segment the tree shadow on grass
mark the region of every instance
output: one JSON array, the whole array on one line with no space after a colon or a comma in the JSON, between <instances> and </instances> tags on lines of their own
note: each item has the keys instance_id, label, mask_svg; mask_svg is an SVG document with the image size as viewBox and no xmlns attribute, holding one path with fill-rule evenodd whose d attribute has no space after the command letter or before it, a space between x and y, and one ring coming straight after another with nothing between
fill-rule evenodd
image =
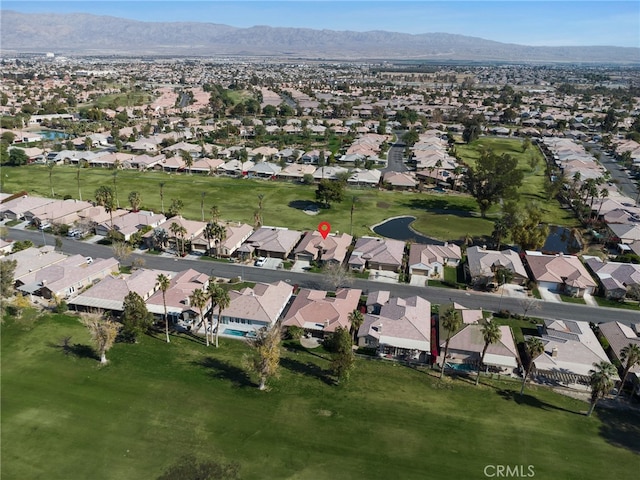
<instances>
[{"instance_id":1,"label":"tree shadow on grass","mask_svg":"<svg viewBox=\"0 0 640 480\"><path fill-rule=\"evenodd\" d=\"M280 359L280 365L290 371L296 373L300 373L308 376L317 378L326 384L332 386L336 384L332 377L328 375L321 367L311 362L306 362L306 363L290 358L285 357Z\"/></svg>"},{"instance_id":2,"label":"tree shadow on grass","mask_svg":"<svg viewBox=\"0 0 640 480\"><path fill-rule=\"evenodd\" d=\"M461 205L451 205L446 199L432 198L422 198L418 199L413 199L403 204L414 210L423 210L438 214L453 215L461 217L471 217L480 218L480 216L473 207Z\"/></svg>"},{"instance_id":3,"label":"tree shadow on grass","mask_svg":"<svg viewBox=\"0 0 640 480\"><path fill-rule=\"evenodd\" d=\"M298 353L303 353L311 355L324 360L330 361L330 359L315 352L306 348L298 342L288 342L286 346L287 350L297 354Z\"/></svg>"},{"instance_id":4,"label":"tree shadow on grass","mask_svg":"<svg viewBox=\"0 0 640 480\"><path fill-rule=\"evenodd\" d=\"M602 424L600 428L600 435L609 443L615 446L628 449L637 454L640 454L640 413L630 409L620 409L596 408L596 413Z\"/></svg>"},{"instance_id":5,"label":"tree shadow on grass","mask_svg":"<svg viewBox=\"0 0 640 480\"><path fill-rule=\"evenodd\" d=\"M294 208L298 210L319 210L321 205L313 201L307 200L293 200L288 203L288 207Z\"/></svg>"},{"instance_id":6,"label":"tree shadow on grass","mask_svg":"<svg viewBox=\"0 0 640 480\"><path fill-rule=\"evenodd\" d=\"M257 387L257 385L252 381L244 370L219 359L212 357L207 357L194 363L199 366L209 369L208 375L213 378L231 381L234 386L241 387Z\"/></svg>"},{"instance_id":7,"label":"tree shadow on grass","mask_svg":"<svg viewBox=\"0 0 640 480\"><path fill-rule=\"evenodd\" d=\"M61 338L60 343L49 342L47 346L60 350L67 356L71 356L77 358L86 358L100 361L100 358L91 346L77 343L72 344L70 336Z\"/></svg>"},{"instance_id":8,"label":"tree shadow on grass","mask_svg":"<svg viewBox=\"0 0 640 480\"><path fill-rule=\"evenodd\" d=\"M557 410L579 415L581 413L570 410L542 401L526 392L522 395L512 390L497 389L496 392L499 396L508 401L514 401L518 404L538 408L545 410Z\"/></svg>"}]
</instances>

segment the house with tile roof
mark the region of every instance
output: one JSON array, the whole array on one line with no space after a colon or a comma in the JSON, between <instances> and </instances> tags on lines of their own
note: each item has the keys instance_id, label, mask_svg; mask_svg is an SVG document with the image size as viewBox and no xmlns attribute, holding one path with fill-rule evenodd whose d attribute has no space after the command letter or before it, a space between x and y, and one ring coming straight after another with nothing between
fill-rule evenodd
<instances>
[{"instance_id":1,"label":"house with tile roof","mask_svg":"<svg viewBox=\"0 0 640 480\"><path fill-rule=\"evenodd\" d=\"M105 277L119 271L119 261L114 258L102 259L97 258L90 261L82 255L74 255L65 259L23 276L16 283L16 288L25 293L39 295L47 299L57 298L66 299Z\"/></svg>"},{"instance_id":2,"label":"house with tile roof","mask_svg":"<svg viewBox=\"0 0 640 480\"><path fill-rule=\"evenodd\" d=\"M405 249L405 243L398 240L376 237L370 237L366 236L358 239L355 245L348 262L349 268L353 270L362 272L366 269L392 271L396 272L401 268Z\"/></svg>"},{"instance_id":3,"label":"house with tile roof","mask_svg":"<svg viewBox=\"0 0 640 480\"><path fill-rule=\"evenodd\" d=\"M195 238L191 242L193 250L199 252L206 253L211 245L211 251L220 256L227 257L232 256L253 233L253 227L247 224L239 222L220 223L225 229L225 237L221 244L217 244L215 239L208 240L205 236L205 230Z\"/></svg>"},{"instance_id":4,"label":"house with tile roof","mask_svg":"<svg viewBox=\"0 0 640 480\"><path fill-rule=\"evenodd\" d=\"M155 213L151 211L145 211L141 210L137 212L127 212L122 215L114 216L113 221L113 229L122 236L124 241L128 241L132 235L136 233L145 227L157 228L168 220L164 215ZM94 227L97 235L107 236L111 229L111 220L108 219Z\"/></svg>"},{"instance_id":5,"label":"house with tile roof","mask_svg":"<svg viewBox=\"0 0 640 480\"><path fill-rule=\"evenodd\" d=\"M254 232L238 250L240 254L247 257L255 256L261 256L284 259L288 257L301 238L302 232L279 227L272 227L266 226L260 228Z\"/></svg>"},{"instance_id":6,"label":"house with tile roof","mask_svg":"<svg viewBox=\"0 0 640 480\"><path fill-rule=\"evenodd\" d=\"M555 383L570 387L582 386L583 389L588 383L589 371L593 368L593 364L602 361L609 362L608 358L596 336L587 322L546 319L543 325L539 325L539 336L544 345L544 352L533 361L534 367L532 377L538 381Z\"/></svg>"},{"instance_id":7,"label":"house with tile roof","mask_svg":"<svg viewBox=\"0 0 640 480\"><path fill-rule=\"evenodd\" d=\"M199 309L191 304L190 297L197 288L206 291L209 281L208 275L199 272L193 269L188 269L177 273L170 278L170 283L169 287L165 293L167 312L169 318L174 322L178 320L197 322L201 313ZM162 291L158 289L146 300L147 310L157 316L164 316L164 304ZM203 316L209 311L210 307L209 300L202 312Z\"/></svg>"},{"instance_id":8,"label":"house with tile roof","mask_svg":"<svg viewBox=\"0 0 640 480\"><path fill-rule=\"evenodd\" d=\"M409 254L409 260L408 262L410 275L419 275L427 277L440 279L444 278L444 266L457 267L462 259L462 253L460 247L454 244L445 242L444 245L437 245L411 244Z\"/></svg>"},{"instance_id":9,"label":"house with tile roof","mask_svg":"<svg viewBox=\"0 0 640 480\"><path fill-rule=\"evenodd\" d=\"M49 246L31 247L8 255L3 259L11 261L16 260L16 267L14 271L14 281L20 280L27 275L64 260L68 257L64 254L56 251L54 245Z\"/></svg>"},{"instance_id":10,"label":"house with tile roof","mask_svg":"<svg viewBox=\"0 0 640 480\"><path fill-rule=\"evenodd\" d=\"M559 254L557 255L546 255L536 251L528 251L525 256L525 260L534 280L536 281L539 287L548 289L549 291L562 293L577 297L582 297L586 294L593 294L597 285L577 256Z\"/></svg>"},{"instance_id":11,"label":"house with tile roof","mask_svg":"<svg viewBox=\"0 0 640 480\"><path fill-rule=\"evenodd\" d=\"M158 275L163 274L170 278L175 277L175 272L149 269L139 269L130 274L110 275L101 280L93 286L68 301L69 308L78 311L83 311L95 313L108 311L113 312L123 312L123 303L126 296L131 292L135 292L146 302L159 288L157 281Z\"/></svg>"},{"instance_id":12,"label":"house with tile roof","mask_svg":"<svg viewBox=\"0 0 640 480\"><path fill-rule=\"evenodd\" d=\"M366 313L364 320L357 333L358 346L375 349L379 356L389 358L426 363L430 357L431 343L431 302L419 296L413 296L408 298L390 297L384 301L384 296L377 296L378 300L385 302L373 310L378 313Z\"/></svg>"},{"instance_id":13,"label":"house with tile roof","mask_svg":"<svg viewBox=\"0 0 640 480\"><path fill-rule=\"evenodd\" d=\"M10 200L0 205L0 217L12 220L20 220L24 219L25 213L39 208L50 203L52 203L56 200L42 197L34 197L26 195Z\"/></svg>"},{"instance_id":14,"label":"house with tile roof","mask_svg":"<svg viewBox=\"0 0 640 480\"><path fill-rule=\"evenodd\" d=\"M362 291L358 289L351 289L343 288L336 291L334 296L328 296L328 292L319 290L305 289L299 291L289 308L282 322L283 327L297 326L317 337L322 337L327 333L332 333L339 327L351 330L350 314L357 309Z\"/></svg>"},{"instance_id":15,"label":"house with tile roof","mask_svg":"<svg viewBox=\"0 0 640 480\"><path fill-rule=\"evenodd\" d=\"M66 200L57 200L29 210L24 213L24 218L34 224L39 225L43 223L59 224L64 225L70 225L79 220L82 213L93 207L92 203L71 199Z\"/></svg>"},{"instance_id":16,"label":"house with tile roof","mask_svg":"<svg viewBox=\"0 0 640 480\"><path fill-rule=\"evenodd\" d=\"M446 361L448 367L458 370L465 370L469 371L476 370L481 358L484 347L484 341L481 323L464 323L462 328L450 338L449 347L446 359L439 358L437 362L441 365L442 361ZM520 364L518 350L510 327L504 325L500 327L501 337L499 341L488 346L483 362L490 372L505 374L513 374ZM447 337L441 339L440 349L443 353Z\"/></svg>"},{"instance_id":17,"label":"house with tile roof","mask_svg":"<svg viewBox=\"0 0 640 480\"><path fill-rule=\"evenodd\" d=\"M495 272L497 268L502 267L509 269L513 274L513 278L510 283L522 285L528 280L528 275L522 261L517 252L508 249L500 251L487 249L479 246L472 246L467 249L467 259L471 278L473 283L479 286L486 285L495 281Z\"/></svg>"},{"instance_id":18,"label":"house with tile roof","mask_svg":"<svg viewBox=\"0 0 640 480\"><path fill-rule=\"evenodd\" d=\"M220 334L225 335L242 336L263 328L268 328L279 320L293 293L293 286L283 281L273 283L256 283L252 289L248 287L239 291L233 290L229 291L230 300L229 307L223 310L220 322ZM219 310L216 306L214 310L214 320L218 322Z\"/></svg>"},{"instance_id":19,"label":"house with tile roof","mask_svg":"<svg viewBox=\"0 0 640 480\"><path fill-rule=\"evenodd\" d=\"M349 248L353 240L352 236L345 233L338 234L329 234L325 239L317 230L313 230L305 233L305 234L293 253L296 260L317 261L323 263L334 263L340 265L343 263L347 256Z\"/></svg>"},{"instance_id":20,"label":"house with tile roof","mask_svg":"<svg viewBox=\"0 0 640 480\"><path fill-rule=\"evenodd\" d=\"M640 285L640 265L636 264L616 262L604 262L598 257L586 257L585 264L595 275L599 282L605 296L610 299L624 299L629 288L635 285Z\"/></svg>"},{"instance_id":21,"label":"house with tile roof","mask_svg":"<svg viewBox=\"0 0 640 480\"><path fill-rule=\"evenodd\" d=\"M610 345L609 353L619 362L623 364L621 357L621 350L629 345L636 345L640 347L640 321L631 325L627 325L620 322L603 322L598 325L600 332ZM640 395L640 365L635 365L631 369L626 380L634 386L633 390L636 395Z\"/></svg>"}]
</instances>

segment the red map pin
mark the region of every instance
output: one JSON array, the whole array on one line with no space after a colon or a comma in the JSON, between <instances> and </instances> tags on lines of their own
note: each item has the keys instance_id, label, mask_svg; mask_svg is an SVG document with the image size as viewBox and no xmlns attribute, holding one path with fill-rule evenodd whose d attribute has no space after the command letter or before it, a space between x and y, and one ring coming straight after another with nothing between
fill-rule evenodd
<instances>
[{"instance_id":1,"label":"red map pin","mask_svg":"<svg viewBox=\"0 0 640 480\"><path fill-rule=\"evenodd\" d=\"M323 239L326 239L331 230L331 226L329 222L323 221L318 226L318 230L321 235L322 235Z\"/></svg>"}]
</instances>

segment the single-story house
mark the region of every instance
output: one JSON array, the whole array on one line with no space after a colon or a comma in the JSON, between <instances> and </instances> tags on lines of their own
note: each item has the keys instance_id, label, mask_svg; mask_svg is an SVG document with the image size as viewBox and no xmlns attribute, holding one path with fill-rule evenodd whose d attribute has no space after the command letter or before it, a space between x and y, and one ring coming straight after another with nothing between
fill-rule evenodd
<instances>
[{"instance_id":1,"label":"single-story house","mask_svg":"<svg viewBox=\"0 0 640 480\"><path fill-rule=\"evenodd\" d=\"M333 332L339 327L350 329L351 325L349 316L358 306L361 290L343 288L336 291L335 297L329 297L327 291L314 290L305 288L299 291L288 310L282 322L282 326L296 326L304 329L315 336L321 337L325 334Z\"/></svg>"},{"instance_id":2,"label":"single-story house","mask_svg":"<svg viewBox=\"0 0 640 480\"><path fill-rule=\"evenodd\" d=\"M463 323L464 327L451 337L446 359L442 358L437 359L440 366L444 360L448 367L458 370L469 371L476 370L484 348L484 342L481 323ZM500 326L501 337L499 341L488 346L483 363L493 372L503 374L512 374L517 370L520 364L518 351L510 326ZM447 337L443 337L440 343L440 350L443 354Z\"/></svg>"},{"instance_id":3,"label":"single-story house","mask_svg":"<svg viewBox=\"0 0 640 480\"><path fill-rule=\"evenodd\" d=\"M279 227L264 227L258 228L237 251L243 256L250 257L254 255L276 258L286 259L300 240L302 232Z\"/></svg>"},{"instance_id":4,"label":"single-story house","mask_svg":"<svg viewBox=\"0 0 640 480\"><path fill-rule=\"evenodd\" d=\"M358 239L348 262L349 268L356 271L363 271L366 269L392 271L396 272L401 268L406 244L402 241L384 238L364 236Z\"/></svg>"},{"instance_id":5,"label":"single-story house","mask_svg":"<svg viewBox=\"0 0 640 480\"><path fill-rule=\"evenodd\" d=\"M209 248L213 251L219 256L228 257L232 256L251 235L253 232L253 226L239 222L228 222L222 224L226 232L224 240L218 245L215 239L207 239L205 236L206 226L204 231L191 241L193 251L200 251L206 253Z\"/></svg>"},{"instance_id":6,"label":"single-story house","mask_svg":"<svg viewBox=\"0 0 640 480\"><path fill-rule=\"evenodd\" d=\"M462 256L461 248L457 245L445 242L444 245L435 245L411 244L409 255L409 271L410 275L421 275L434 278L443 278L444 272L444 266L456 267L460 263Z\"/></svg>"},{"instance_id":7,"label":"single-story house","mask_svg":"<svg viewBox=\"0 0 640 480\"><path fill-rule=\"evenodd\" d=\"M357 335L359 347L374 348L381 357L426 363L430 357L431 343L431 305L429 301L419 296L415 296L407 298L400 298L396 297L388 298L386 302L376 309L378 313L367 313ZM377 296L378 300L383 301L382 296Z\"/></svg>"},{"instance_id":8,"label":"single-story house","mask_svg":"<svg viewBox=\"0 0 640 480\"><path fill-rule=\"evenodd\" d=\"M586 266L595 274L599 281L605 296L610 299L622 299L626 296L628 289L634 285L640 285L640 265L636 264L615 262L603 262L599 257L589 257L585 262Z\"/></svg>"},{"instance_id":9,"label":"single-story house","mask_svg":"<svg viewBox=\"0 0 640 480\"><path fill-rule=\"evenodd\" d=\"M508 249L500 251L493 250L489 250L484 247L472 246L467 249L467 256L470 275L473 283L477 285L485 285L494 282L496 269L500 266L510 270L513 274L513 278L511 283L522 285L528 280L528 275L522 261L517 252Z\"/></svg>"},{"instance_id":10,"label":"single-story house","mask_svg":"<svg viewBox=\"0 0 640 480\"><path fill-rule=\"evenodd\" d=\"M198 322L200 313L205 314L210 310L210 301L205 307L201 313L197 307L191 305L190 297L197 288L206 291L209 280L208 276L193 269L188 269L177 273L170 278L170 283L169 287L165 293L167 313L173 323L179 320ZM162 291L158 289L146 300L147 310L156 316L162 318L164 315L164 308L163 295Z\"/></svg>"},{"instance_id":11,"label":"single-story house","mask_svg":"<svg viewBox=\"0 0 640 480\"><path fill-rule=\"evenodd\" d=\"M268 328L279 320L293 293L293 286L283 281L273 283L258 283L252 288L247 287L239 291L233 290L229 292L230 300L229 307L223 310L220 322L220 334L238 336L245 335L263 328ZM214 310L214 319L218 322L219 310L216 306Z\"/></svg>"},{"instance_id":12,"label":"single-story house","mask_svg":"<svg viewBox=\"0 0 640 480\"><path fill-rule=\"evenodd\" d=\"M547 319L539 328L539 335L545 347L544 353L534 359L534 367L532 377L539 381L549 381L571 387L577 384L588 385L589 371L593 368L593 364L603 361L609 362L608 358L596 336L587 322L568 320L555 320Z\"/></svg>"},{"instance_id":13,"label":"single-story house","mask_svg":"<svg viewBox=\"0 0 640 480\"><path fill-rule=\"evenodd\" d=\"M606 338L610 346L610 352L622 365L621 350L631 344L640 346L640 322L631 325L627 325L620 322L603 322L598 325L601 334ZM640 395L640 365L636 365L630 369L627 381L634 385L634 391L636 395Z\"/></svg>"},{"instance_id":14,"label":"single-story house","mask_svg":"<svg viewBox=\"0 0 640 480\"><path fill-rule=\"evenodd\" d=\"M159 274L164 274L171 279L176 273L166 271L146 269L139 269L130 274L110 275L104 278L92 287L69 300L69 307L77 311L85 311L94 313L108 311L119 312L123 311L123 301L130 292L135 292L146 302L159 288L157 278Z\"/></svg>"},{"instance_id":15,"label":"single-story house","mask_svg":"<svg viewBox=\"0 0 640 480\"><path fill-rule=\"evenodd\" d=\"M89 260L81 255L74 255L61 261L25 275L16 281L16 287L24 293L40 295L48 299L57 298L66 299L105 277L119 271L119 262L114 258Z\"/></svg>"},{"instance_id":16,"label":"single-story house","mask_svg":"<svg viewBox=\"0 0 640 480\"><path fill-rule=\"evenodd\" d=\"M597 285L577 256L565 255L561 254L555 255L546 255L539 252L527 252L525 259L532 274L533 279L537 282L538 286L556 292L561 292L572 296L581 297L585 294L593 294Z\"/></svg>"},{"instance_id":17,"label":"single-story house","mask_svg":"<svg viewBox=\"0 0 640 480\"><path fill-rule=\"evenodd\" d=\"M345 233L339 234L330 234L325 238L316 230L306 233L294 251L294 256L296 260L317 261L324 263L335 263L341 265L346 258L350 246L353 240L352 236Z\"/></svg>"}]
</instances>

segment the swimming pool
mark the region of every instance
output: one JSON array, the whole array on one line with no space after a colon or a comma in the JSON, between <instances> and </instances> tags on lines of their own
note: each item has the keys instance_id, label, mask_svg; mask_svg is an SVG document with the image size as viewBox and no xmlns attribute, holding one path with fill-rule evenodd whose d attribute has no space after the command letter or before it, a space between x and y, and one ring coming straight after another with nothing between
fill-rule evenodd
<instances>
[{"instance_id":1,"label":"swimming pool","mask_svg":"<svg viewBox=\"0 0 640 480\"><path fill-rule=\"evenodd\" d=\"M476 367L470 364L460 363L447 363L446 366L451 369L454 370L458 371L469 372L476 371Z\"/></svg>"},{"instance_id":2,"label":"swimming pool","mask_svg":"<svg viewBox=\"0 0 640 480\"><path fill-rule=\"evenodd\" d=\"M247 332L233 329L228 329L228 328L223 331L223 334L233 336L242 337L246 336Z\"/></svg>"},{"instance_id":3,"label":"swimming pool","mask_svg":"<svg viewBox=\"0 0 640 480\"><path fill-rule=\"evenodd\" d=\"M222 333L225 335L233 336L238 337L255 337L255 332L251 331L248 332L234 329L230 329L226 328Z\"/></svg>"}]
</instances>

